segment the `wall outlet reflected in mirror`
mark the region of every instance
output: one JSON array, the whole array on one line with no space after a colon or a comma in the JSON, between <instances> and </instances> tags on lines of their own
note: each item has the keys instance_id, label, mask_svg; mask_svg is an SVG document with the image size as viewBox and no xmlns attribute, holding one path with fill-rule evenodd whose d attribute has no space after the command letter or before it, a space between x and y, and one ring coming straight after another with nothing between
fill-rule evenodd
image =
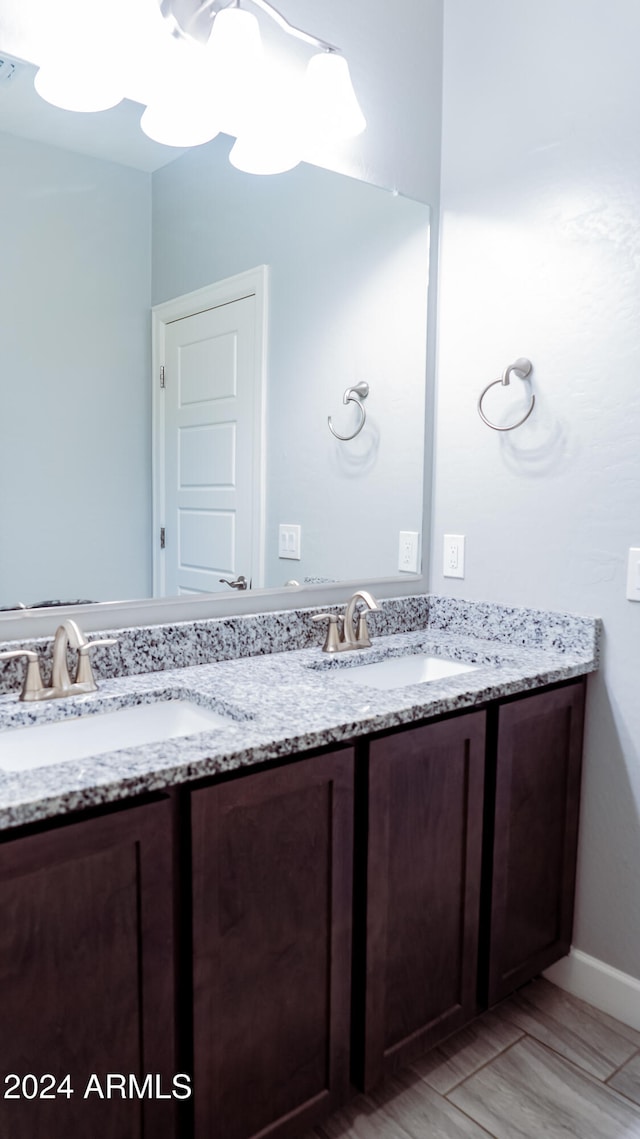
<instances>
[{"instance_id":1,"label":"wall outlet reflected in mirror","mask_svg":"<svg viewBox=\"0 0 640 1139\"><path fill-rule=\"evenodd\" d=\"M398 568L400 572L418 573L420 568L420 536L419 532L409 531L401 531L399 535L399 553Z\"/></svg>"}]
</instances>

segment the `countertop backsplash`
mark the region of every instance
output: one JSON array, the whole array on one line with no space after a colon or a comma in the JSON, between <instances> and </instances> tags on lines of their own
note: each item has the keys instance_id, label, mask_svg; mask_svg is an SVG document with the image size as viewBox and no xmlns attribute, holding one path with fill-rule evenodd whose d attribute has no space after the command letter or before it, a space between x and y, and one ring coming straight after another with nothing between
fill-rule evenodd
<instances>
[{"instance_id":1,"label":"countertop backsplash","mask_svg":"<svg viewBox=\"0 0 640 1139\"><path fill-rule=\"evenodd\" d=\"M119 640L116 646L99 648L92 653L92 667L97 680L144 674L229 660L322 646L326 630L310 620L315 612L341 611L341 607L323 606L161 625L133 627L89 634L89 640L111 635ZM561 651L597 652L600 624L597 618L511 607L485 602L472 602L429 594L380 600L380 610L368 614L372 636L434 629L533 648L551 648ZM51 637L7 642L2 645L3 650L26 648L38 650L46 684L52 662L53 630ZM0 695L20 691L25 665L20 659L4 662L0 673ZM69 670L73 670L76 653L69 650Z\"/></svg>"}]
</instances>

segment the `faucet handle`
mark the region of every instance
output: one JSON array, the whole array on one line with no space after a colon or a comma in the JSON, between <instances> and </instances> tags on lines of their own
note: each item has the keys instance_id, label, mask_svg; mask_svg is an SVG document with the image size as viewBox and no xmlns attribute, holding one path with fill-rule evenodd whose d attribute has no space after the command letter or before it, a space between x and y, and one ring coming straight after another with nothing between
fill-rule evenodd
<instances>
[{"instance_id":1,"label":"faucet handle","mask_svg":"<svg viewBox=\"0 0 640 1139\"><path fill-rule=\"evenodd\" d=\"M39 664L39 657L35 651L22 649L0 652L0 660L6 660L17 658L26 657L28 663L24 681L20 696L20 701L32 701L38 699L43 689L43 684Z\"/></svg>"},{"instance_id":2,"label":"faucet handle","mask_svg":"<svg viewBox=\"0 0 640 1139\"><path fill-rule=\"evenodd\" d=\"M367 620L367 613L364 609L358 612L358 621L356 637L357 645L361 647L371 647L371 641L369 635Z\"/></svg>"},{"instance_id":3,"label":"faucet handle","mask_svg":"<svg viewBox=\"0 0 640 1139\"><path fill-rule=\"evenodd\" d=\"M326 620L328 623L327 633L324 645L322 651L327 652L335 652L340 651L341 646L340 629L340 623L344 620L343 616L331 613L321 613L312 616L312 620L316 622Z\"/></svg>"},{"instance_id":4,"label":"faucet handle","mask_svg":"<svg viewBox=\"0 0 640 1139\"><path fill-rule=\"evenodd\" d=\"M104 638L85 643L78 648L78 663L75 684L87 685L87 691L93 691L97 690L97 686L92 670L89 654L91 650L97 647L117 645L118 638Z\"/></svg>"}]
</instances>

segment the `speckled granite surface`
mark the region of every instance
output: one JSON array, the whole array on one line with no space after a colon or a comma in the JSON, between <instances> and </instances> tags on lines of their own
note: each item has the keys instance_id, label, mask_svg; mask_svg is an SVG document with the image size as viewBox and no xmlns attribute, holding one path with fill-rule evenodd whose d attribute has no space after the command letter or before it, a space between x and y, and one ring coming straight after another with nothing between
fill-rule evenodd
<instances>
[{"instance_id":1,"label":"speckled granite surface","mask_svg":"<svg viewBox=\"0 0 640 1139\"><path fill-rule=\"evenodd\" d=\"M597 666L598 620L455 601L430 596L385 602L381 613L372 615L371 628L375 638L372 648L332 657L320 652L318 626L310 622L310 610L227 620L214 634L212 622L130 631L137 661L156 661L156 670L102 680L99 693L30 705L19 703L15 694L0 696L0 830L240 768L461 709L593 671ZM3 730L112 711L125 706L183 697L227 715L225 725L193 736L100 754L100 727L96 720L96 755L82 761L68 761L15 774L2 772ZM382 691L349 680L352 666L419 651L477 665L476 670L441 680ZM199 664L199 654L214 635L223 660ZM315 647L283 648L300 640Z\"/></svg>"},{"instance_id":2,"label":"speckled granite surface","mask_svg":"<svg viewBox=\"0 0 640 1139\"><path fill-rule=\"evenodd\" d=\"M310 647L322 644L325 630L310 620L311 614L332 608L302 609L155 626L129 628L92 634L90 640L109 635L119 638L116 646L94 650L91 659L96 679L108 679ZM597 621L593 618L464 601L433 595L419 595L406 598L385 599L380 602L380 610L369 617L371 630L375 636L431 628L528 646L596 651ZM5 642L2 649L29 647L39 652L44 677L50 674L53 638L43 639ZM3 663L0 669L0 694L19 690L24 668L22 660ZM69 667L72 671L74 654L69 652ZM58 622L52 615L52 632Z\"/></svg>"}]
</instances>

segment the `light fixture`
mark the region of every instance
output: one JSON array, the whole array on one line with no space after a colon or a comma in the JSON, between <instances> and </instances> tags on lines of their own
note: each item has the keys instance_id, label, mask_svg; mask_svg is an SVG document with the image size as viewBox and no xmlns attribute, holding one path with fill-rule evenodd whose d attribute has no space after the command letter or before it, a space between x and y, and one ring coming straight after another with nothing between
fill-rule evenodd
<instances>
[{"instance_id":1,"label":"light fixture","mask_svg":"<svg viewBox=\"0 0 640 1139\"><path fill-rule=\"evenodd\" d=\"M117 48L118 30L115 11L110 13L108 4L100 3L87 12L88 5L80 0L66 0L58 6L50 6L44 17L46 24L45 48L33 83L40 96L53 105L63 109L79 112L95 112L110 109L121 101L125 94L122 69ZM77 43L82 43L82 53L77 50Z\"/></svg>"},{"instance_id":2,"label":"light fixture","mask_svg":"<svg viewBox=\"0 0 640 1139\"><path fill-rule=\"evenodd\" d=\"M225 125L225 133L237 136L251 119L255 108L260 102L265 66L265 58L258 20L252 13L237 6L223 9L216 15L210 37L205 49L212 86L212 98Z\"/></svg>"},{"instance_id":3,"label":"light fixture","mask_svg":"<svg viewBox=\"0 0 640 1139\"><path fill-rule=\"evenodd\" d=\"M220 118L214 100L206 49L203 45L193 40L174 39L167 43L161 57L161 65L149 72L148 85L150 89L148 102L140 121L143 132L153 140L166 145L184 148L199 145L212 140L221 130Z\"/></svg>"},{"instance_id":4,"label":"light fixture","mask_svg":"<svg viewBox=\"0 0 640 1139\"><path fill-rule=\"evenodd\" d=\"M344 57L334 52L325 51L316 54L310 59L305 72L304 89L305 111L312 136L322 140L344 140L357 136L366 129L366 121L357 100L351 80L348 64Z\"/></svg>"},{"instance_id":5,"label":"light fixture","mask_svg":"<svg viewBox=\"0 0 640 1139\"><path fill-rule=\"evenodd\" d=\"M134 27L123 14L123 0L115 0L120 16L114 21L110 0L99 0L100 21L88 21L86 0L57 0L55 50L48 50L35 79L36 90L48 101L69 110L92 111L113 107L130 89L145 106L140 127L151 138L168 146L191 147L211 140L220 130L236 138L229 160L240 169L253 173L274 173L291 169L316 142L324 145L354 137L365 129L366 123L354 91L346 59L335 46L292 25L268 0L241 0L216 0L139 0L139 12L146 12L127 41L126 32ZM245 3L262 11L288 35L316 49L304 72L299 60L269 59L263 47L258 20ZM132 60L137 73L135 86L127 77L133 76ZM140 32L146 18L149 35Z\"/></svg>"}]
</instances>

